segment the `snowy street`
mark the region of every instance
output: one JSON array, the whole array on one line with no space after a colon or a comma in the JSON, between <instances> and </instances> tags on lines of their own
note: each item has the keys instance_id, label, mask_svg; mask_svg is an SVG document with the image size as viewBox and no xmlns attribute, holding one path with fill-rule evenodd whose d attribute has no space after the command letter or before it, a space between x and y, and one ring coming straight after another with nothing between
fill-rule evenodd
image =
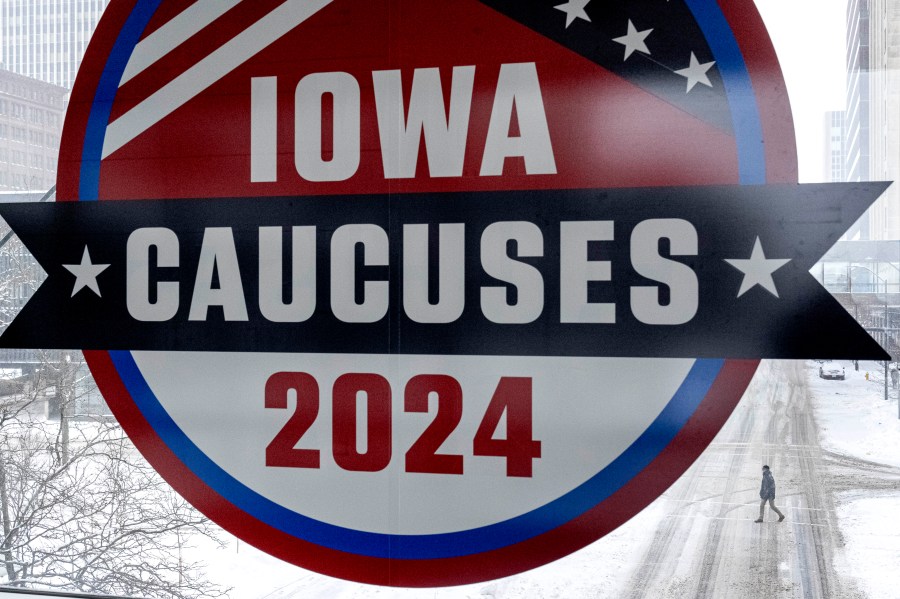
<instances>
[{"instance_id":1,"label":"snowy street","mask_svg":"<svg viewBox=\"0 0 900 599\"><path fill-rule=\"evenodd\" d=\"M840 393L859 380L808 382L816 376L815 363L779 362L763 364L750 390L716 440L692 468L663 498L665 514L627 584L628 597L793 597L816 598L865 596L858 581L842 574L838 566L845 557L843 536L836 508L855 497L868 497L900 488L900 469L881 465L831 451L821 446L815 418L813 391L824 406L833 399L826 394ZM764 524L756 524L761 464L770 464L778 486L776 504L787 516L782 524L767 507Z\"/></svg>"},{"instance_id":2,"label":"snowy street","mask_svg":"<svg viewBox=\"0 0 900 599\"><path fill-rule=\"evenodd\" d=\"M433 590L391 589L356 585L285 567L245 546L215 557L213 578L235 586L232 597L278 599L299 596L307 598L430 597L446 599L481 597L512 598L562 597L573 598L790 598L855 598L886 599L896 596L896 556L900 554L900 528L895 517L900 509L900 429L895 388L888 403L883 400L883 365L861 362L859 373L846 361L847 381L818 379L818 363L811 362L764 362L744 398L714 442L688 472L657 501L617 531L576 554L523 575L479 585ZM762 464L769 464L777 482L776 506L787 516L782 524L767 507L765 523L756 525ZM266 572L250 581L240 574L250 571ZM273 586L264 591L262 580Z\"/></svg>"},{"instance_id":3,"label":"snowy street","mask_svg":"<svg viewBox=\"0 0 900 599\"><path fill-rule=\"evenodd\" d=\"M299 570L232 538L225 549L202 545L190 550L190 558L207 561L210 580L232 588L231 599L353 599L386 598L411 599L533 599L559 597L570 599L680 599L684 598L765 599L894 599L899 578L896 565L900 542L900 421L897 417L897 389L889 388L890 398L884 401L884 364L863 361L857 373L850 362L842 362L847 380L825 380L818 378L818 362L763 362L742 401L715 440L681 479L647 509L608 536L581 551L533 571L492 582L440 589L397 589L359 585ZM787 516L783 523L767 507L764 524L757 524L762 464L770 465L777 484L776 506Z\"/></svg>"}]
</instances>

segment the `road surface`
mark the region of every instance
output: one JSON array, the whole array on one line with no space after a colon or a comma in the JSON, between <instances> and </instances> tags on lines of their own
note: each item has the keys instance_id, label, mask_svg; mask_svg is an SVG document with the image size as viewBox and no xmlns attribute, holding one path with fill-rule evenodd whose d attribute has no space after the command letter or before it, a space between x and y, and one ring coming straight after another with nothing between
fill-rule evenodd
<instances>
[{"instance_id":1,"label":"road surface","mask_svg":"<svg viewBox=\"0 0 900 599\"><path fill-rule=\"evenodd\" d=\"M649 546L640 557L622 595L631 599L656 598L738 599L765 598L831 599L865 597L855 584L838 576L834 561L844 545L835 518L835 492L851 490L860 491L897 488L900 471L823 451L819 444L804 362L765 362L737 409L706 452L662 498L665 508ZM765 523L757 525L761 465L769 464L778 483L776 504L787 517L781 524L767 506Z\"/></svg>"}]
</instances>

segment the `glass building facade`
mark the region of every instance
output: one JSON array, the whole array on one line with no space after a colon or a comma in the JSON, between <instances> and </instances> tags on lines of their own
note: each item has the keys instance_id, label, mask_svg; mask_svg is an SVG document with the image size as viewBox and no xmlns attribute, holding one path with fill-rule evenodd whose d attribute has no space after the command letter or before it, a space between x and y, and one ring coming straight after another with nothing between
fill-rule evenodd
<instances>
[{"instance_id":1,"label":"glass building facade","mask_svg":"<svg viewBox=\"0 0 900 599\"><path fill-rule=\"evenodd\" d=\"M66 88L0 69L0 191L30 191L43 193L55 184L59 144L68 93Z\"/></svg>"},{"instance_id":2,"label":"glass building facade","mask_svg":"<svg viewBox=\"0 0 900 599\"><path fill-rule=\"evenodd\" d=\"M109 0L0 0L0 63L9 71L71 89L79 65L91 35Z\"/></svg>"}]
</instances>

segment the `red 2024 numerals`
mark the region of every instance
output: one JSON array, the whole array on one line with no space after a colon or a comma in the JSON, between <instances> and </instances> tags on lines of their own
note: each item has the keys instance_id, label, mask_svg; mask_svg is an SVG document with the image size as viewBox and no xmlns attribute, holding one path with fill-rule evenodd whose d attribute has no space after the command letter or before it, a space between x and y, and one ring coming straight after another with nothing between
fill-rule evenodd
<instances>
[{"instance_id":1,"label":"red 2024 numerals","mask_svg":"<svg viewBox=\"0 0 900 599\"><path fill-rule=\"evenodd\" d=\"M389 382L380 375L368 373L347 373L335 380L332 391L332 450L335 463L346 471L373 472L384 470L392 460L392 391ZM541 457L541 442L533 438L532 411L532 378L502 376L473 438L473 455L505 458L507 477L532 477L533 460ZM437 395L437 408L433 419L405 454L405 471L413 473L464 474L464 455L439 453L439 449L460 423L463 409L463 393L459 382L451 376L430 374L411 377L404 390L404 412L409 413L429 413L429 394ZM265 389L265 408L287 409L291 391L295 396L295 408L288 421L266 448L266 465L270 467L320 468L320 450L296 447L318 417L320 397L318 382L311 374L300 372L278 372L269 377ZM366 398L367 448L362 453L357 450L357 395L363 391ZM506 419L506 438L494 438L505 413Z\"/></svg>"}]
</instances>

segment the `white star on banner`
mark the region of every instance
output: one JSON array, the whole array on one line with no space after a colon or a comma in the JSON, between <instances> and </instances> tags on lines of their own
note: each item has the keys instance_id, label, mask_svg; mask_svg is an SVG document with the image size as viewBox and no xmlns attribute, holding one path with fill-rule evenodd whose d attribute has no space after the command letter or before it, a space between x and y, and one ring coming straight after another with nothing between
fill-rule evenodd
<instances>
[{"instance_id":1,"label":"white star on banner","mask_svg":"<svg viewBox=\"0 0 900 599\"><path fill-rule=\"evenodd\" d=\"M715 61L700 64L694 53L691 51L690 64L688 68L677 70L674 72L687 78L687 86L686 93L691 91L697 83L701 83L709 87L713 87L706 73L715 63Z\"/></svg>"},{"instance_id":2,"label":"white star on banner","mask_svg":"<svg viewBox=\"0 0 900 599\"><path fill-rule=\"evenodd\" d=\"M644 41L653 30L653 28L638 32L630 19L628 19L627 35L615 38L612 41L625 45L625 51L624 60L627 60L634 51L639 51L649 55L650 52Z\"/></svg>"},{"instance_id":3,"label":"white star on banner","mask_svg":"<svg viewBox=\"0 0 900 599\"><path fill-rule=\"evenodd\" d=\"M564 4L553 7L566 13L566 29L574 22L577 17L589 22L591 21L585 10L586 5L591 1L589 0L569 0Z\"/></svg>"},{"instance_id":4,"label":"white star on banner","mask_svg":"<svg viewBox=\"0 0 900 599\"><path fill-rule=\"evenodd\" d=\"M766 259L759 237L757 236L750 259L724 259L732 266L744 273L743 279L737 295L738 298L756 285L760 285L776 297L779 297L772 275L777 270L792 260L789 259Z\"/></svg>"},{"instance_id":5,"label":"white star on banner","mask_svg":"<svg viewBox=\"0 0 900 599\"><path fill-rule=\"evenodd\" d=\"M72 297L84 287L89 287L99 298L101 295L97 281L97 276L110 266L107 264L93 264L90 257L88 247L85 246L82 258L80 264L67 264L61 265L77 277L70 297Z\"/></svg>"}]
</instances>

